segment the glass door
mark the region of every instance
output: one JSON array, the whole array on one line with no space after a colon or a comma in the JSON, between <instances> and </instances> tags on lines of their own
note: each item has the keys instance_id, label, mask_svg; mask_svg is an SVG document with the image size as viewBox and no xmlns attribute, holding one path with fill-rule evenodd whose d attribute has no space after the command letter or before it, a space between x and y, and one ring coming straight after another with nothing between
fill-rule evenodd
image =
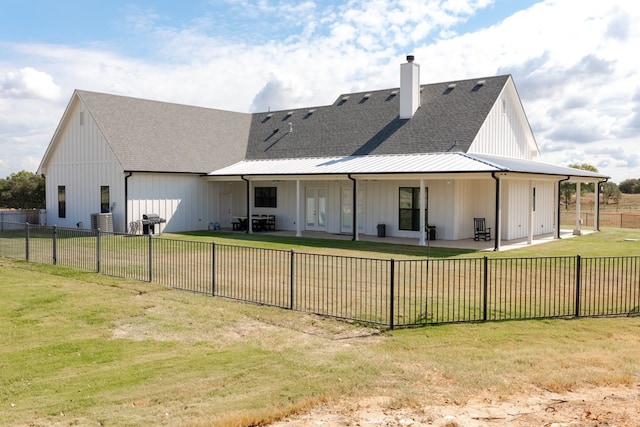
<instances>
[{"instance_id":1,"label":"glass door","mask_svg":"<svg viewBox=\"0 0 640 427\"><path fill-rule=\"evenodd\" d=\"M320 187L306 187L306 229L313 231L322 231L326 230L326 224L327 192L326 188Z\"/></svg>"}]
</instances>

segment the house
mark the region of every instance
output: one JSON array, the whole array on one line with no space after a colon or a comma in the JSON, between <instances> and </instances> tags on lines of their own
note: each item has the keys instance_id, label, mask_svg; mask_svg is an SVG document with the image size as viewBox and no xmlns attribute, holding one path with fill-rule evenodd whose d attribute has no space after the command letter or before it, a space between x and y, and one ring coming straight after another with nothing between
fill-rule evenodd
<instances>
[{"instance_id":1,"label":"house","mask_svg":"<svg viewBox=\"0 0 640 427\"><path fill-rule=\"evenodd\" d=\"M146 214L155 213L166 219L162 231L173 232L206 229L215 224L229 229L236 218L274 214L277 229L295 231L298 237L306 230L351 234L355 240L361 234L415 238L420 245L430 238L457 240L473 238L473 218L485 218L499 250L500 242L552 233L559 237L559 183L567 181L579 183L607 181L606 175L538 162L539 150L511 75L420 85L420 67L409 55L400 68L400 88L343 94L331 105L247 114L75 90L38 170L47 180L47 223L70 227L89 224L92 213L112 213L114 231L125 232Z\"/></svg>"}]
</instances>

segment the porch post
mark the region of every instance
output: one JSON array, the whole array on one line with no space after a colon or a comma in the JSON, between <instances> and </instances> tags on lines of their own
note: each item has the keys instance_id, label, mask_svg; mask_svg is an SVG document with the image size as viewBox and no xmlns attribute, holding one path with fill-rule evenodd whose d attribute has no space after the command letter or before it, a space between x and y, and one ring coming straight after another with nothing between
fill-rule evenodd
<instances>
[{"instance_id":1,"label":"porch post","mask_svg":"<svg viewBox=\"0 0 640 427\"><path fill-rule=\"evenodd\" d=\"M296 181L296 237L302 237L301 222L301 199L300 195L301 195L300 181L298 178Z\"/></svg>"},{"instance_id":2,"label":"porch post","mask_svg":"<svg viewBox=\"0 0 640 427\"><path fill-rule=\"evenodd\" d=\"M534 206L534 200L535 196L534 192L533 181L529 179L529 189L528 212L528 225L527 242L530 246L533 241L533 224L534 218L533 214Z\"/></svg>"},{"instance_id":3,"label":"porch post","mask_svg":"<svg viewBox=\"0 0 640 427\"><path fill-rule=\"evenodd\" d=\"M575 235L581 235L581 199L581 183L578 181L576 184L576 226L572 233Z\"/></svg>"},{"instance_id":4,"label":"porch post","mask_svg":"<svg viewBox=\"0 0 640 427\"><path fill-rule=\"evenodd\" d=\"M424 179L420 179L419 194L420 201L419 203L420 221L419 228L420 232L419 237L419 245L424 247L425 243L425 233L426 227L424 211L425 205L426 207L425 200L425 194Z\"/></svg>"},{"instance_id":5,"label":"porch post","mask_svg":"<svg viewBox=\"0 0 640 427\"><path fill-rule=\"evenodd\" d=\"M252 211L251 196L253 185L252 187L252 182L251 180L247 180L247 232L249 233L253 233L252 220Z\"/></svg>"},{"instance_id":6,"label":"porch post","mask_svg":"<svg viewBox=\"0 0 640 427\"><path fill-rule=\"evenodd\" d=\"M495 172L492 175L496 182L495 197L496 197L495 202L495 239L494 251L499 251L501 244L501 178L497 176Z\"/></svg>"},{"instance_id":7,"label":"porch post","mask_svg":"<svg viewBox=\"0 0 640 427\"><path fill-rule=\"evenodd\" d=\"M601 182L597 181L596 183L595 181L595 191L596 193L594 199L595 206L594 207L594 231L600 231L600 198Z\"/></svg>"},{"instance_id":8,"label":"porch post","mask_svg":"<svg viewBox=\"0 0 640 427\"><path fill-rule=\"evenodd\" d=\"M241 178L246 184L246 204L247 204L246 208L247 220L246 225L247 223L247 228L246 233L251 233L252 226L251 215L250 191L251 186L250 184L250 180L243 175Z\"/></svg>"}]
</instances>

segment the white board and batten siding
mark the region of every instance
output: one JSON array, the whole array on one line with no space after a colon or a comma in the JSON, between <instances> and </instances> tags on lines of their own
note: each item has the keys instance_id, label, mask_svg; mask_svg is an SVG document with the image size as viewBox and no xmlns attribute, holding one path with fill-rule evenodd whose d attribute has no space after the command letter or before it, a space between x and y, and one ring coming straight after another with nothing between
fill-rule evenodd
<instances>
[{"instance_id":1,"label":"white board and batten siding","mask_svg":"<svg viewBox=\"0 0 640 427\"><path fill-rule=\"evenodd\" d=\"M55 146L51 145L47 165L42 171L47 179L46 193L47 217L47 224L73 228L91 228L91 214L100 213L101 203L101 186L109 186L110 198L114 224L124 224L124 176L121 166L90 115L86 113L81 102L73 102L67 114L68 123L60 129ZM58 210L58 186L64 186L66 195L66 218L60 218ZM115 231L125 231L116 227Z\"/></svg>"},{"instance_id":2,"label":"white board and batten siding","mask_svg":"<svg viewBox=\"0 0 640 427\"><path fill-rule=\"evenodd\" d=\"M468 151L471 154L482 154L533 160L540 155L534 138L512 80L510 79L490 111Z\"/></svg>"},{"instance_id":3,"label":"white board and batten siding","mask_svg":"<svg viewBox=\"0 0 640 427\"><path fill-rule=\"evenodd\" d=\"M133 173L128 179L128 206L129 222L142 220L144 214L157 214L167 222L156 226L155 232L177 232L209 229L210 225L219 221L218 201L220 184L207 182L198 175L186 174Z\"/></svg>"},{"instance_id":4,"label":"white board and batten siding","mask_svg":"<svg viewBox=\"0 0 640 427\"><path fill-rule=\"evenodd\" d=\"M556 183L549 181L504 180L502 190L502 239L507 240L526 238L529 232L529 227L532 227L533 236L537 236L552 233L555 227L554 208L555 187Z\"/></svg>"}]
</instances>

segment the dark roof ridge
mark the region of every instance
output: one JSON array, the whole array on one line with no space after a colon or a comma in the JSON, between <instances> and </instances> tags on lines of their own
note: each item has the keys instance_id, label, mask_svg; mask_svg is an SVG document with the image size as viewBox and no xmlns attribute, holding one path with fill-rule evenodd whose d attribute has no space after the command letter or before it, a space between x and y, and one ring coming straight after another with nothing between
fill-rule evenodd
<instances>
[{"instance_id":1,"label":"dark roof ridge","mask_svg":"<svg viewBox=\"0 0 640 427\"><path fill-rule=\"evenodd\" d=\"M138 101L170 105L181 107L201 109L221 112L243 114L248 115L252 115L252 113L216 108L201 106L190 104L146 98L127 95L109 93L79 89L75 88L75 92L81 96L85 94L89 96L105 96L126 99L133 101Z\"/></svg>"}]
</instances>

